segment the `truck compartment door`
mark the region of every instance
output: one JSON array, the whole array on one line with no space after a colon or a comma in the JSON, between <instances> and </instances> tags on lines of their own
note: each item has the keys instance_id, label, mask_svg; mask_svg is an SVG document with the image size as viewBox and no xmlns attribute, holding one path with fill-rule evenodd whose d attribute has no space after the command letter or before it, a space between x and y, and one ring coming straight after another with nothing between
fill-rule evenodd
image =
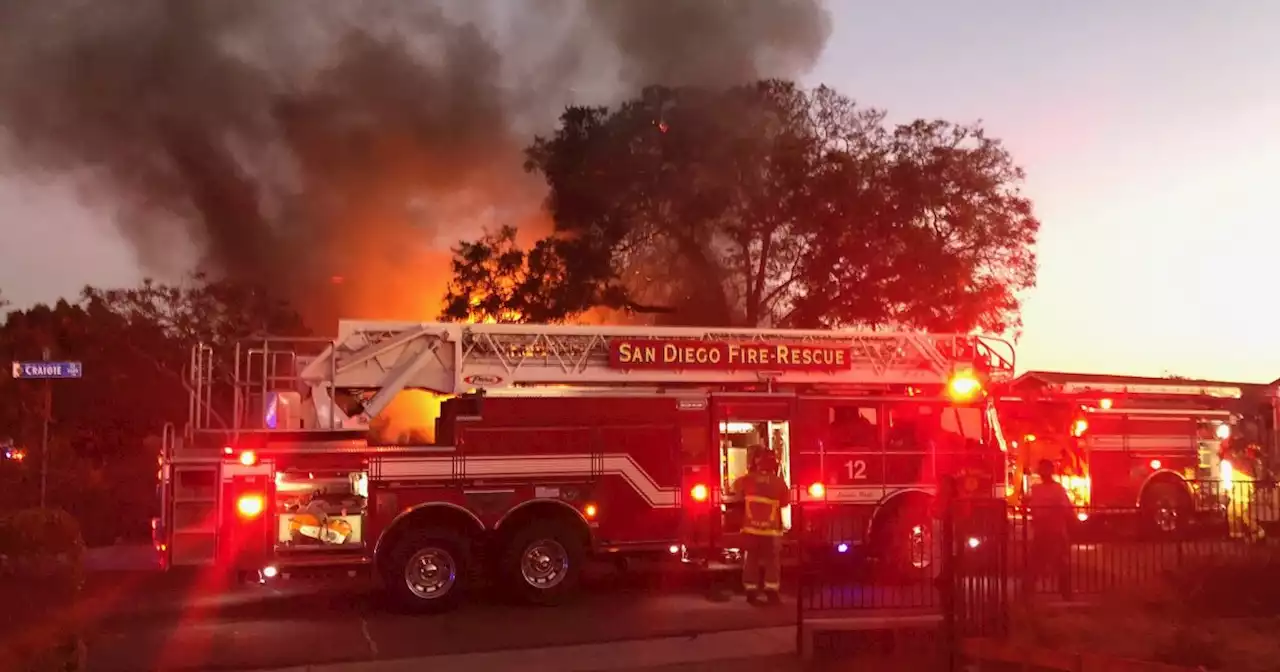
<instances>
[{"instance_id":1,"label":"truck compartment door","mask_svg":"<svg viewBox=\"0 0 1280 672\"><path fill-rule=\"evenodd\" d=\"M761 394L714 394L711 432L716 450L716 469L719 476L719 500L729 493L735 481L749 470L748 449L757 444L772 450L777 458L781 475L790 486L792 439L791 428L795 397L788 395ZM722 504L721 531L726 538L724 543L729 546L740 530L742 511L738 504ZM782 510L783 526L789 530L791 523L791 509L787 507Z\"/></svg>"},{"instance_id":2,"label":"truck compartment door","mask_svg":"<svg viewBox=\"0 0 1280 672\"><path fill-rule=\"evenodd\" d=\"M200 566L212 564L216 557L217 543L219 460L215 457L204 459L172 459L162 466L161 480L163 512L157 524L156 536L160 541L160 552L165 567L178 566Z\"/></svg>"}]
</instances>

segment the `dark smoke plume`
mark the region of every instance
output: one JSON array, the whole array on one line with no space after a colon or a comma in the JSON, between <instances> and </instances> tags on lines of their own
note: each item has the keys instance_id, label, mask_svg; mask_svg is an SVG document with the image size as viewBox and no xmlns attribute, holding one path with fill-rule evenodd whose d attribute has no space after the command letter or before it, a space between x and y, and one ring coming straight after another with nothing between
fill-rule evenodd
<instances>
[{"instance_id":1,"label":"dark smoke plume","mask_svg":"<svg viewBox=\"0 0 1280 672\"><path fill-rule=\"evenodd\" d=\"M144 269L173 277L193 263L183 249L195 250L199 267L217 276L265 285L296 304L320 330L336 316L432 318L447 277L448 246L490 225L511 223L538 234L548 231L539 207L543 186L522 172L520 152L534 131L545 130L565 104L601 104L648 84L729 84L764 76L796 76L814 64L830 31L822 0L383 0L288 0L277 3L224 0L0 0L0 137L4 166L17 176L70 178L134 246Z\"/></svg>"}]
</instances>

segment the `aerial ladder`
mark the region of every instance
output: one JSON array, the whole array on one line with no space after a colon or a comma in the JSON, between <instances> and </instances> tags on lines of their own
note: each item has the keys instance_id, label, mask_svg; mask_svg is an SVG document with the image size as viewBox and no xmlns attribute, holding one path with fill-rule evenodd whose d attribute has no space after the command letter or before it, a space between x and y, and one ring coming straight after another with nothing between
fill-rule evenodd
<instances>
[{"instance_id":1,"label":"aerial ladder","mask_svg":"<svg viewBox=\"0 0 1280 672\"><path fill-rule=\"evenodd\" d=\"M1011 379L1015 364L1013 346L1002 339L980 335L814 330L690 328L342 321L336 338L313 357L278 350L276 358L297 363L296 389L276 398L265 383L283 378L273 373L236 384L239 392L247 381L260 383L268 405L284 403L307 410L290 418L293 429L328 430L365 429L403 389L422 389L445 395L510 392L541 386L618 388L724 385L818 386L843 387L942 385L961 367L972 368L993 382ZM795 344L838 348L847 353L848 363L840 367L791 367L754 364L736 367L664 366L627 366L618 361L617 345L643 343L674 347L727 346L773 348ZM337 401L345 393L360 397L354 408ZM254 351L260 360L272 358L264 346ZM247 407L238 393L237 410Z\"/></svg>"}]
</instances>

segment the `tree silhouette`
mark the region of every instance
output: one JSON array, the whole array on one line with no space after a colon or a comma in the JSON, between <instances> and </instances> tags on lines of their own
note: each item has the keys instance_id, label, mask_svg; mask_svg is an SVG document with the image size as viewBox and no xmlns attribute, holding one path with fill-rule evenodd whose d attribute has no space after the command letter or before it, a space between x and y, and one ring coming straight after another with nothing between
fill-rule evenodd
<instances>
[{"instance_id":1,"label":"tree silhouette","mask_svg":"<svg viewBox=\"0 0 1280 672\"><path fill-rule=\"evenodd\" d=\"M187 416L187 367L194 342L222 345L259 333L304 334L295 311L259 289L194 277L179 286L146 281L140 287L119 289L84 288L79 302L61 301L9 313L0 327L0 361L37 358L46 346L56 358L83 361L84 378L55 383L50 438L50 503L70 510L83 524L90 543L111 543L118 536L147 537L147 520L154 514L158 437L165 422L181 425ZM0 375L0 434L29 449L24 464L0 463L0 511L33 505L38 487L38 465L44 386ZM218 360L214 370L230 372L230 361Z\"/></svg>"},{"instance_id":2,"label":"tree silhouette","mask_svg":"<svg viewBox=\"0 0 1280 672\"><path fill-rule=\"evenodd\" d=\"M1018 326L1019 294L1035 282L1034 246L1039 224L1018 188L1023 176L1006 151L979 127L924 120L889 128L881 111L863 108L827 87L805 90L790 82L766 81L725 90L651 88L615 109L574 107L566 110L554 135L537 139L527 151L527 168L543 176L549 187L548 207L557 232L525 252L514 245L514 232L504 231L458 246L444 316L453 319L510 319L532 321L568 320L598 306L657 314L656 321L681 324L816 326L892 324L933 329L1006 329Z\"/></svg>"}]
</instances>

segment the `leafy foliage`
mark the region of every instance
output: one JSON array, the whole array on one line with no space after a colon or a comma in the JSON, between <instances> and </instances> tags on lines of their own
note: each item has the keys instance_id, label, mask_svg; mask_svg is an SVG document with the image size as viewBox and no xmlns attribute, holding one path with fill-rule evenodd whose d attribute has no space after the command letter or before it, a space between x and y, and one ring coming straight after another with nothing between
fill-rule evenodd
<instances>
[{"instance_id":1,"label":"leafy foliage","mask_svg":"<svg viewBox=\"0 0 1280 672\"><path fill-rule=\"evenodd\" d=\"M210 281L207 276L196 274L184 285L166 285L146 279L140 287L105 290L87 287L82 291L82 300L89 305L99 305L130 324L143 325L159 330L160 335L184 345L198 343L222 344L261 334L284 335L304 335L306 330L298 313L286 303L272 296L261 288L222 281Z\"/></svg>"},{"instance_id":2,"label":"leafy foliage","mask_svg":"<svg viewBox=\"0 0 1280 672\"><path fill-rule=\"evenodd\" d=\"M637 312L665 312L660 308L643 305L631 299L623 286L609 278L607 263L596 269L586 266L597 261L607 261L607 257L579 250L582 241L548 238L540 241L527 252L517 246L515 228L507 226L476 241L461 243L454 251L451 279L442 313L445 318L475 322L560 322L595 306ZM600 278L600 282L582 282L583 275Z\"/></svg>"},{"instance_id":3,"label":"leafy foliage","mask_svg":"<svg viewBox=\"0 0 1280 672\"><path fill-rule=\"evenodd\" d=\"M523 252L509 229L457 247L444 316L455 319L507 317L531 321L565 321L597 306L660 314L660 321L691 324L807 326L892 324L936 329L1007 328L1018 325L1019 292L1034 285L1037 221L1018 187L1024 176L1003 147L977 127L929 120L888 128L883 111L863 108L827 87L805 90L790 82L765 81L725 90L651 88L616 109L579 107L567 109L554 136L537 139L527 151L527 168L545 177L557 233Z\"/></svg>"}]
</instances>

